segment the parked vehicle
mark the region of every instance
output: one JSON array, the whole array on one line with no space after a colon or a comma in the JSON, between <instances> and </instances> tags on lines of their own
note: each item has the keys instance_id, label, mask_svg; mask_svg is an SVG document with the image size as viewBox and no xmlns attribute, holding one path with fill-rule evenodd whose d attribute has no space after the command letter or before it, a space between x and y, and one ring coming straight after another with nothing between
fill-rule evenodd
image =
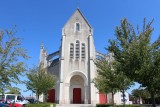
<instances>
[{"instance_id":1,"label":"parked vehicle","mask_svg":"<svg viewBox=\"0 0 160 107\"><path fill-rule=\"evenodd\" d=\"M0 107L9 107L9 105L8 104L0 103Z\"/></svg>"},{"instance_id":2,"label":"parked vehicle","mask_svg":"<svg viewBox=\"0 0 160 107\"><path fill-rule=\"evenodd\" d=\"M26 97L25 99L29 101L29 102L33 104L34 103L38 103L40 102L33 97Z\"/></svg>"},{"instance_id":3,"label":"parked vehicle","mask_svg":"<svg viewBox=\"0 0 160 107\"><path fill-rule=\"evenodd\" d=\"M17 107L21 107L27 105L25 104L29 104L29 101L25 100L23 96L22 95L14 94L5 94L4 96L0 95L0 101L4 101L2 102L6 101L11 103L7 103L10 105L14 103L16 104L14 106ZM16 105L17 105L18 106L16 106Z\"/></svg>"},{"instance_id":4,"label":"parked vehicle","mask_svg":"<svg viewBox=\"0 0 160 107\"><path fill-rule=\"evenodd\" d=\"M13 103L15 104L11 103L10 102L9 107L24 107L26 106L18 103Z\"/></svg>"},{"instance_id":5,"label":"parked vehicle","mask_svg":"<svg viewBox=\"0 0 160 107\"><path fill-rule=\"evenodd\" d=\"M6 100L2 101L3 104L8 105L4 107L24 107L24 105L22 104L17 103L13 101L12 102L10 101L6 101L8 100L4 101Z\"/></svg>"}]
</instances>

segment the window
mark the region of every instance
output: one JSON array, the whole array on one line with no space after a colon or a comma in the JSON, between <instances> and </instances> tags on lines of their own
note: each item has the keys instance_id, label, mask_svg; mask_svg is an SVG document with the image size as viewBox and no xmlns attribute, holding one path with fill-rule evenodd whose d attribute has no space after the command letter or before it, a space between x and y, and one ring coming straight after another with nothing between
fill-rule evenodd
<instances>
[{"instance_id":1,"label":"window","mask_svg":"<svg viewBox=\"0 0 160 107\"><path fill-rule=\"evenodd\" d=\"M70 45L70 58L74 58L74 44L72 42Z\"/></svg>"},{"instance_id":2,"label":"window","mask_svg":"<svg viewBox=\"0 0 160 107\"><path fill-rule=\"evenodd\" d=\"M85 45L86 44L82 43L81 52L81 58L84 59L85 59Z\"/></svg>"},{"instance_id":3,"label":"window","mask_svg":"<svg viewBox=\"0 0 160 107\"><path fill-rule=\"evenodd\" d=\"M15 100L15 95L7 95L6 100Z\"/></svg>"},{"instance_id":4,"label":"window","mask_svg":"<svg viewBox=\"0 0 160 107\"><path fill-rule=\"evenodd\" d=\"M17 96L17 100L19 100L23 101L22 97L21 96Z\"/></svg>"},{"instance_id":5,"label":"window","mask_svg":"<svg viewBox=\"0 0 160 107\"><path fill-rule=\"evenodd\" d=\"M0 100L1 102L4 98L4 96L2 95L0 95Z\"/></svg>"},{"instance_id":6,"label":"window","mask_svg":"<svg viewBox=\"0 0 160 107\"><path fill-rule=\"evenodd\" d=\"M80 23L76 23L76 31L80 31Z\"/></svg>"},{"instance_id":7,"label":"window","mask_svg":"<svg viewBox=\"0 0 160 107\"><path fill-rule=\"evenodd\" d=\"M76 59L78 59L80 55L79 56L80 50L80 44L78 40L76 42Z\"/></svg>"}]
</instances>

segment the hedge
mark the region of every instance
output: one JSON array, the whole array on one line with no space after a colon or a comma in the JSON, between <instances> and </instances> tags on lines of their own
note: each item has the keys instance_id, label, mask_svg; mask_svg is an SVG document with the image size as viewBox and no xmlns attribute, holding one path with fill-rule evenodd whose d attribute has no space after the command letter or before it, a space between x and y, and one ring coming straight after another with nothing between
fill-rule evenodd
<instances>
[{"instance_id":1,"label":"hedge","mask_svg":"<svg viewBox=\"0 0 160 107\"><path fill-rule=\"evenodd\" d=\"M96 104L96 107L109 107L113 106L113 104Z\"/></svg>"},{"instance_id":2,"label":"hedge","mask_svg":"<svg viewBox=\"0 0 160 107\"><path fill-rule=\"evenodd\" d=\"M96 104L96 107L113 107L113 104ZM125 105L125 107L141 107L138 105ZM124 105L114 105L114 107L124 107Z\"/></svg>"},{"instance_id":3,"label":"hedge","mask_svg":"<svg viewBox=\"0 0 160 107\"><path fill-rule=\"evenodd\" d=\"M52 107L56 107L56 104L54 103L39 103L41 104L28 104L24 106L27 107L50 107L51 104L54 106Z\"/></svg>"},{"instance_id":4,"label":"hedge","mask_svg":"<svg viewBox=\"0 0 160 107\"><path fill-rule=\"evenodd\" d=\"M125 107L140 107L142 106L136 105L125 105ZM116 107L124 107L124 105L116 105Z\"/></svg>"}]
</instances>

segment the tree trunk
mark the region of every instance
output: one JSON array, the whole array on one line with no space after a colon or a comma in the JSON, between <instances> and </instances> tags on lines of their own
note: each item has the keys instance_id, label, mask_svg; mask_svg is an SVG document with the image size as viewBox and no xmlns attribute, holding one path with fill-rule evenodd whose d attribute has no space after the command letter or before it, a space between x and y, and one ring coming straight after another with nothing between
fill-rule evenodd
<instances>
[{"instance_id":1,"label":"tree trunk","mask_svg":"<svg viewBox=\"0 0 160 107\"><path fill-rule=\"evenodd\" d=\"M2 90L2 94L3 98L5 93L4 92L4 87Z\"/></svg>"},{"instance_id":2,"label":"tree trunk","mask_svg":"<svg viewBox=\"0 0 160 107\"><path fill-rule=\"evenodd\" d=\"M114 107L114 92L112 92L112 101Z\"/></svg>"},{"instance_id":3,"label":"tree trunk","mask_svg":"<svg viewBox=\"0 0 160 107\"><path fill-rule=\"evenodd\" d=\"M2 85L2 95L3 101L5 98L5 94L4 89L4 85Z\"/></svg>"},{"instance_id":4,"label":"tree trunk","mask_svg":"<svg viewBox=\"0 0 160 107\"><path fill-rule=\"evenodd\" d=\"M37 94L38 102L39 100L39 94Z\"/></svg>"},{"instance_id":5,"label":"tree trunk","mask_svg":"<svg viewBox=\"0 0 160 107\"><path fill-rule=\"evenodd\" d=\"M155 97L155 93L153 92L151 92L152 105L152 107L156 107Z\"/></svg>"},{"instance_id":6,"label":"tree trunk","mask_svg":"<svg viewBox=\"0 0 160 107\"><path fill-rule=\"evenodd\" d=\"M125 92L126 91L122 90L123 98L123 104L125 107Z\"/></svg>"}]
</instances>

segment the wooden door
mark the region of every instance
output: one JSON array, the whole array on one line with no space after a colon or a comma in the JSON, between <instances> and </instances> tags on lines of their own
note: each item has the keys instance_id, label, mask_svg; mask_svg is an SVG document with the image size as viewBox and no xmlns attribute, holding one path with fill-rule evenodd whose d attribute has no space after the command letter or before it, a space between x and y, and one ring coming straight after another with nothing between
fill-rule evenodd
<instances>
[{"instance_id":1,"label":"wooden door","mask_svg":"<svg viewBox=\"0 0 160 107\"><path fill-rule=\"evenodd\" d=\"M106 104L107 102L107 95L104 93L99 93L99 96L100 104Z\"/></svg>"},{"instance_id":2,"label":"wooden door","mask_svg":"<svg viewBox=\"0 0 160 107\"><path fill-rule=\"evenodd\" d=\"M55 102L55 89L52 89L48 91L48 97L47 102L55 103L53 102Z\"/></svg>"},{"instance_id":3,"label":"wooden door","mask_svg":"<svg viewBox=\"0 0 160 107\"><path fill-rule=\"evenodd\" d=\"M74 88L73 91L73 104L81 104L81 88Z\"/></svg>"}]
</instances>

